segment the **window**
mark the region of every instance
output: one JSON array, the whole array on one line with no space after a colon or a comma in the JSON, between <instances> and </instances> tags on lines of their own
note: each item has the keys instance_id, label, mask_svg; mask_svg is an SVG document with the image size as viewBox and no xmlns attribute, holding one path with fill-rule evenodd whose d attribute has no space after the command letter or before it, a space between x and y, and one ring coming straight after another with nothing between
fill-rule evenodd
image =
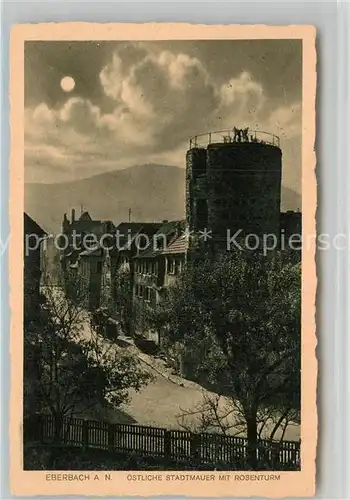
<instances>
[{"instance_id":1,"label":"window","mask_svg":"<svg viewBox=\"0 0 350 500\"><path fill-rule=\"evenodd\" d=\"M121 266L124 267L128 266L129 264L129 260L127 256L123 256L122 258L121 256Z\"/></svg>"},{"instance_id":2,"label":"window","mask_svg":"<svg viewBox=\"0 0 350 500\"><path fill-rule=\"evenodd\" d=\"M154 235L154 248L158 250L162 249L167 246L165 245L167 244L166 235L164 234L159 233L159 234Z\"/></svg>"},{"instance_id":3,"label":"window","mask_svg":"<svg viewBox=\"0 0 350 500\"><path fill-rule=\"evenodd\" d=\"M90 249L96 247L97 243L97 239L95 235L91 234L86 234L83 241L86 249Z\"/></svg>"},{"instance_id":4,"label":"window","mask_svg":"<svg viewBox=\"0 0 350 500\"><path fill-rule=\"evenodd\" d=\"M177 274L181 273L182 262L181 259L176 259L176 266L175 273Z\"/></svg>"},{"instance_id":5,"label":"window","mask_svg":"<svg viewBox=\"0 0 350 500\"><path fill-rule=\"evenodd\" d=\"M151 300L151 289L152 288L148 287L145 290L145 300L148 302L152 301Z\"/></svg>"},{"instance_id":6,"label":"window","mask_svg":"<svg viewBox=\"0 0 350 500\"><path fill-rule=\"evenodd\" d=\"M139 297L141 298L143 297L144 287L143 285L139 285Z\"/></svg>"},{"instance_id":7,"label":"window","mask_svg":"<svg viewBox=\"0 0 350 500\"><path fill-rule=\"evenodd\" d=\"M168 270L169 274L175 274L175 260L171 258L169 258L168 261Z\"/></svg>"}]
</instances>

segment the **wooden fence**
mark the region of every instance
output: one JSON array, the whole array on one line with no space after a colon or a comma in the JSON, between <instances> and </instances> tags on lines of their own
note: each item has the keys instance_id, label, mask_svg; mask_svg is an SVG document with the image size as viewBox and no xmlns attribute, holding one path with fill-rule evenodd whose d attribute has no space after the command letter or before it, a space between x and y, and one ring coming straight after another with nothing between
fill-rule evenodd
<instances>
[{"instance_id":1,"label":"wooden fence","mask_svg":"<svg viewBox=\"0 0 350 500\"><path fill-rule=\"evenodd\" d=\"M235 469L244 466L247 455L247 439L243 437L226 436L217 434L204 433L198 434L180 430L167 430L163 428L135 425L117 424L79 419L64 419L63 424L57 433L52 417L39 415L24 422L25 439L38 441L49 444L55 441L62 445L101 449L113 452L133 454L143 457L151 456L180 462L231 466ZM265 440L259 440L257 448L257 457L260 468L268 468L294 470L299 468L300 460L300 443L292 441L272 442Z\"/></svg>"}]
</instances>

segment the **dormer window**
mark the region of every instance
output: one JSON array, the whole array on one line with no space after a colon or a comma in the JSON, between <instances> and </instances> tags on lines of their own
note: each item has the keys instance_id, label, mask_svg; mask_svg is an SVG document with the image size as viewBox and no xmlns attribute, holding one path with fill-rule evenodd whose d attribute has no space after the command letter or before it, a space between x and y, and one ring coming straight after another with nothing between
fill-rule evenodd
<instances>
[{"instance_id":1,"label":"dormer window","mask_svg":"<svg viewBox=\"0 0 350 500\"><path fill-rule=\"evenodd\" d=\"M167 247L167 242L166 235L161 233L154 235L154 248L157 250L161 250Z\"/></svg>"}]
</instances>

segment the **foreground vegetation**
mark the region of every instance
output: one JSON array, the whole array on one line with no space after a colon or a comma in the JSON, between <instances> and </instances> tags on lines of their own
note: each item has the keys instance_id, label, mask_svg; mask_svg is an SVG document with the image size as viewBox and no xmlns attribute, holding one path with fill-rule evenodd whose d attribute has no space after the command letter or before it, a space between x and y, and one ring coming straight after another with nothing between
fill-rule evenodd
<instances>
[{"instance_id":1,"label":"foreground vegetation","mask_svg":"<svg viewBox=\"0 0 350 500\"><path fill-rule=\"evenodd\" d=\"M199 413L200 428L188 430L229 433L231 428L240 428L247 436L251 467L256 469L256 452L257 440L268 427L271 441L279 435L282 441L289 422L298 422L300 418L301 308L301 265L296 263L285 252L268 258L259 253L237 252L225 253L215 260L209 257L189 263L176 284L168 289L160 306L151 319L154 328L158 329L164 348L174 357L178 356L183 369L201 381L205 381L218 396L205 399L200 407L188 409L188 414ZM220 404L225 397L225 405Z\"/></svg>"}]
</instances>

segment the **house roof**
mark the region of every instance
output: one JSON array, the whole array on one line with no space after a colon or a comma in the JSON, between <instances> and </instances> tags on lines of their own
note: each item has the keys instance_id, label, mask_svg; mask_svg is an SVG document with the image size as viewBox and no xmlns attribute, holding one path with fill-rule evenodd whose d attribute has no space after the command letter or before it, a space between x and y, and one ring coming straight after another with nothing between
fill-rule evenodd
<instances>
[{"instance_id":1,"label":"house roof","mask_svg":"<svg viewBox=\"0 0 350 500\"><path fill-rule=\"evenodd\" d=\"M43 230L36 221L30 217L27 213L24 212L24 233L27 234L34 234L39 236L43 236L47 235L46 231Z\"/></svg>"},{"instance_id":2,"label":"house roof","mask_svg":"<svg viewBox=\"0 0 350 500\"><path fill-rule=\"evenodd\" d=\"M177 221L172 221L163 223L155 235L162 235L166 236L167 242L167 247L157 249L153 247L152 242L148 248L138 254L135 258L152 258L157 257L160 255L185 253L187 251L188 245L187 241L182 236L182 232L185 228L185 220L179 220Z\"/></svg>"},{"instance_id":3,"label":"house roof","mask_svg":"<svg viewBox=\"0 0 350 500\"><path fill-rule=\"evenodd\" d=\"M130 231L132 235L133 234L137 234L144 225L144 223L140 222L123 222L118 225L117 224L116 230L117 230L121 233L127 232Z\"/></svg>"},{"instance_id":4,"label":"house roof","mask_svg":"<svg viewBox=\"0 0 350 500\"><path fill-rule=\"evenodd\" d=\"M92 221L92 219L88 211L84 211L79 218L79 221Z\"/></svg>"},{"instance_id":5,"label":"house roof","mask_svg":"<svg viewBox=\"0 0 350 500\"><path fill-rule=\"evenodd\" d=\"M162 250L161 254L167 255L172 254L182 254L187 252L188 248L188 239L186 238L182 235L181 235L175 239L167 248Z\"/></svg>"},{"instance_id":6,"label":"house roof","mask_svg":"<svg viewBox=\"0 0 350 500\"><path fill-rule=\"evenodd\" d=\"M97 228L102 228L102 222L99 220L79 220L81 219L74 221L69 227L68 231L73 231L74 229L78 231L79 232L92 232Z\"/></svg>"},{"instance_id":7,"label":"house roof","mask_svg":"<svg viewBox=\"0 0 350 500\"><path fill-rule=\"evenodd\" d=\"M184 230L185 226L185 220L177 220L173 221L169 221L165 222L162 224L157 232L159 234L163 234L167 236L170 235L176 231L177 229Z\"/></svg>"},{"instance_id":8,"label":"house roof","mask_svg":"<svg viewBox=\"0 0 350 500\"><path fill-rule=\"evenodd\" d=\"M158 256L162 254L161 250L154 249L151 243L148 248L140 252L132 258L153 258Z\"/></svg>"},{"instance_id":9,"label":"house roof","mask_svg":"<svg viewBox=\"0 0 350 500\"><path fill-rule=\"evenodd\" d=\"M101 233L106 224L114 225L112 221L108 220L92 219L88 211L83 211L79 218L71 222L66 232L72 232L74 229L78 232L84 233L91 232L91 233L95 232Z\"/></svg>"},{"instance_id":10,"label":"house roof","mask_svg":"<svg viewBox=\"0 0 350 500\"><path fill-rule=\"evenodd\" d=\"M137 235L141 230L144 224L137 222L124 222L119 224L116 228L116 233L118 236L118 242L119 250L124 249L129 249L130 245Z\"/></svg>"},{"instance_id":11,"label":"house roof","mask_svg":"<svg viewBox=\"0 0 350 500\"><path fill-rule=\"evenodd\" d=\"M149 236L157 232L160 226L160 223L129 222L124 222L119 224L116 228L116 232L119 237L119 250L123 250L129 249L130 245L135 239L137 235L143 233Z\"/></svg>"}]
</instances>

